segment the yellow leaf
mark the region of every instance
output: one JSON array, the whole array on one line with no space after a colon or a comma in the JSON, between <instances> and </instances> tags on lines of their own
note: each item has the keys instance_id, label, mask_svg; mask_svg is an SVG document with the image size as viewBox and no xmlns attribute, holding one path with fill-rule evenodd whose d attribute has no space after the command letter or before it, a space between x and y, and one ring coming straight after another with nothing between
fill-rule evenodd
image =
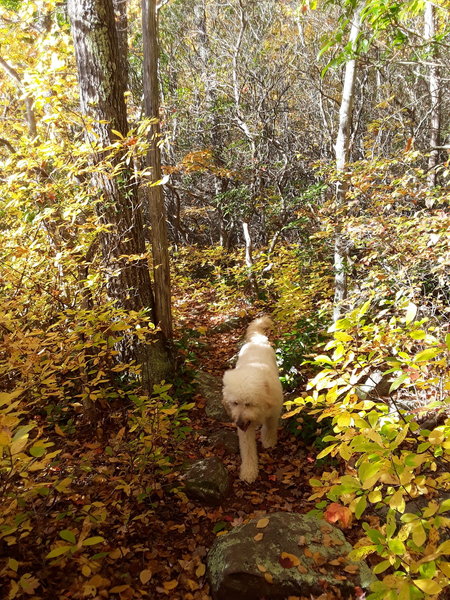
<instances>
[{"instance_id":1,"label":"yellow leaf","mask_svg":"<svg viewBox=\"0 0 450 600\"><path fill-rule=\"evenodd\" d=\"M258 564L256 565L258 570L262 573L263 573L267 572L267 568L264 565Z\"/></svg>"},{"instance_id":2,"label":"yellow leaf","mask_svg":"<svg viewBox=\"0 0 450 600\"><path fill-rule=\"evenodd\" d=\"M373 490L368 494L368 498L371 503L376 503L382 500L382 494L380 490Z\"/></svg>"},{"instance_id":3,"label":"yellow leaf","mask_svg":"<svg viewBox=\"0 0 450 600\"><path fill-rule=\"evenodd\" d=\"M273 582L273 577L270 573L266 572L264 574L264 578L268 583L272 584Z\"/></svg>"},{"instance_id":4,"label":"yellow leaf","mask_svg":"<svg viewBox=\"0 0 450 600\"><path fill-rule=\"evenodd\" d=\"M413 583L421 590L430 595L435 595L441 592L443 588L435 581L428 579L419 579L417 580L413 580Z\"/></svg>"},{"instance_id":5,"label":"yellow leaf","mask_svg":"<svg viewBox=\"0 0 450 600\"><path fill-rule=\"evenodd\" d=\"M197 568L195 572L195 573L197 577L201 577L205 575L206 570L206 566L202 563L200 563Z\"/></svg>"},{"instance_id":6,"label":"yellow leaf","mask_svg":"<svg viewBox=\"0 0 450 600\"><path fill-rule=\"evenodd\" d=\"M164 581L163 586L166 591L170 591L174 589L178 586L178 581L176 580L170 580L172 581L165 582Z\"/></svg>"},{"instance_id":7,"label":"yellow leaf","mask_svg":"<svg viewBox=\"0 0 450 600\"><path fill-rule=\"evenodd\" d=\"M141 571L139 576L141 583L145 585L152 577L153 574L151 570L149 569L145 569Z\"/></svg>"},{"instance_id":8,"label":"yellow leaf","mask_svg":"<svg viewBox=\"0 0 450 600\"><path fill-rule=\"evenodd\" d=\"M403 513L405 509L405 502L402 489L398 489L393 495L389 501L390 508L394 508Z\"/></svg>"},{"instance_id":9,"label":"yellow leaf","mask_svg":"<svg viewBox=\"0 0 450 600\"><path fill-rule=\"evenodd\" d=\"M450 577L450 562L440 562L439 565L438 564L440 570L448 577Z\"/></svg>"},{"instance_id":10,"label":"yellow leaf","mask_svg":"<svg viewBox=\"0 0 450 600\"><path fill-rule=\"evenodd\" d=\"M114 587L109 590L109 593L114 593L119 594L125 591L130 589L130 586L128 585L120 585Z\"/></svg>"},{"instance_id":11,"label":"yellow leaf","mask_svg":"<svg viewBox=\"0 0 450 600\"><path fill-rule=\"evenodd\" d=\"M413 542L419 547L421 547L425 542L427 537L424 528L420 522L417 522L413 527L412 536Z\"/></svg>"},{"instance_id":12,"label":"yellow leaf","mask_svg":"<svg viewBox=\"0 0 450 600\"><path fill-rule=\"evenodd\" d=\"M266 517L259 520L256 525L256 528L263 529L261 528L266 528L269 523L269 518Z\"/></svg>"},{"instance_id":13,"label":"yellow leaf","mask_svg":"<svg viewBox=\"0 0 450 600\"><path fill-rule=\"evenodd\" d=\"M254 539L254 541L258 542L262 540L264 536L264 534L263 533L259 533L255 535L253 539Z\"/></svg>"}]
</instances>

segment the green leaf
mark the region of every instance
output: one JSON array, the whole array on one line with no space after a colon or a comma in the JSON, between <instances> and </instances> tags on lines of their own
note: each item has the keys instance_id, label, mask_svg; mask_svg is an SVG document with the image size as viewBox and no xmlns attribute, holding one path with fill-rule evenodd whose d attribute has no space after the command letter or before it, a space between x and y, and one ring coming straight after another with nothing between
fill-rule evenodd
<instances>
[{"instance_id":1,"label":"green leaf","mask_svg":"<svg viewBox=\"0 0 450 600\"><path fill-rule=\"evenodd\" d=\"M94 536L92 537L86 538L82 543L83 546L90 546L102 543L105 541L103 537L99 536Z\"/></svg>"},{"instance_id":2,"label":"green leaf","mask_svg":"<svg viewBox=\"0 0 450 600\"><path fill-rule=\"evenodd\" d=\"M394 538L396 539L392 539L388 540L388 546L391 551L395 554L399 556L403 555L405 553L406 549L404 544L401 540Z\"/></svg>"},{"instance_id":3,"label":"green leaf","mask_svg":"<svg viewBox=\"0 0 450 600\"><path fill-rule=\"evenodd\" d=\"M30 455L34 457L39 458L45 455L47 449L43 446L33 445L29 450Z\"/></svg>"},{"instance_id":4,"label":"green leaf","mask_svg":"<svg viewBox=\"0 0 450 600\"><path fill-rule=\"evenodd\" d=\"M419 340L424 339L426 336L426 332L423 330L414 330L409 334L412 339Z\"/></svg>"},{"instance_id":5,"label":"green leaf","mask_svg":"<svg viewBox=\"0 0 450 600\"><path fill-rule=\"evenodd\" d=\"M381 474L380 469L380 463L363 462L358 470L358 476L362 484L363 489L367 489L373 486L376 482ZM356 447L355 450L359 450Z\"/></svg>"},{"instance_id":6,"label":"green leaf","mask_svg":"<svg viewBox=\"0 0 450 600\"><path fill-rule=\"evenodd\" d=\"M375 575L378 574L379 574L387 570L391 565L391 563L387 560L386 560L377 564L372 570Z\"/></svg>"},{"instance_id":7,"label":"green leaf","mask_svg":"<svg viewBox=\"0 0 450 600\"><path fill-rule=\"evenodd\" d=\"M365 495L364 494L358 501L355 507L355 515L357 519L360 519L366 508L367 504L367 499Z\"/></svg>"},{"instance_id":8,"label":"green leaf","mask_svg":"<svg viewBox=\"0 0 450 600\"><path fill-rule=\"evenodd\" d=\"M450 333L449 333L446 335L445 342L448 349L449 351L450 349Z\"/></svg>"},{"instance_id":9,"label":"green leaf","mask_svg":"<svg viewBox=\"0 0 450 600\"><path fill-rule=\"evenodd\" d=\"M393 392L394 391L399 388L402 384L404 382L408 379L409 379L409 375L407 372L403 372L402 374L393 381L389 389L389 393Z\"/></svg>"},{"instance_id":10,"label":"green leaf","mask_svg":"<svg viewBox=\"0 0 450 600\"><path fill-rule=\"evenodd\" d=\"M318 460L323 458L332 452L333 450L337 445L336 443L329 446L323 450L317 455L316 459Z\"/></svg>"},{"instance_id":11,"label":"green leaf","mask_svg":"<svg viewBox=\"0 0 450 600\"><path fill-rule=\"evenodd\" d=\"M440 514L444 512L446 512L450 510L450 498L447 499L441 502L438 513Z\"/></svg>"},{"instance_id":12,"label":"green leaf","mask_svg":"<svg viewBox=\"0 0 450 600\"><path fill-rule=\"evenodd\" d=\"M414 362L424 362L428 361L432 359L443 351L443 348L437 347L432 347L434 348L429 348L422 351L417 354L414 358Z\"/></svg>"},{"instance_id":13,"label":"green leaf","mask_svg":"<svg viewBox=\"0 0 450 600\"><path fill-rule=\"evenodd\" d=\"M47 557L48 559L57 557L70 551L73 547L74 546L69 546L63 545L65 546L59 546L55 548L46 555L46 559Z\"/></svg>"},{"instance_id":14,"label":"green leaf","mask_svg":"<svg viewBox=\"0 0 450 600\"><path fill-rule=\"evenodd\" d=\"M73 544L76 544L76 538L73 532L69 530L61 530L63 531L59 532L59 536L64 540L69 542Z\"/></svg>"},{"instance_id":15,"label":"green leaf","mask_svg":"<svg viewBox=\"0 0 450 600\"><path fill-rule=\"evenodd\" d=\"M227 527L227 523L224 521L218 521L213 528L213 533L217 533L226 529Z\"/></svg>"},{"instance_id":16,"label":"green leaf","mask_svg":"<svg viewBox=\"0 0 450 600\"><path fill-rule=\"evenodd\" d=\"M425 579L433 579L436 573L436 565L435 561L431 561L421 565L419 569L420 575Z\"/></svg>"}]
</instances>

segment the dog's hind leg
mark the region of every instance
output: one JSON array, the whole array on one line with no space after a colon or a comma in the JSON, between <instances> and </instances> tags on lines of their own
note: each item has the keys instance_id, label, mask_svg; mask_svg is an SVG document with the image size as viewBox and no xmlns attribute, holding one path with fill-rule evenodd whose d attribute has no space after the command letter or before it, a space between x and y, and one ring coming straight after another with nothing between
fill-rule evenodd
<instances>
[{"instance_id":1,"label":"dog's hind leg","mask_svg":"<svg viewBox=\"0 0 450 600\"><path fill-rule=\"evenodd\" d=\"M251 425L245 432L238 428L239 445L241 458L240 479L248 483L252 483L256 480L258 473L258 462L256 442L255 425Z\"/></svg>"},{"instance_id":2,"label":"dog's hind leg","mask_svg":"<svg viewBox=\"0 0 450 600\"><path fill-rule=\"evenodd\" d=\"M275 446L277 442L278 416L272 416L268 417L262 427L261 435L261 439L263 447L267 449Z\"/></svg>"}]
</instances>

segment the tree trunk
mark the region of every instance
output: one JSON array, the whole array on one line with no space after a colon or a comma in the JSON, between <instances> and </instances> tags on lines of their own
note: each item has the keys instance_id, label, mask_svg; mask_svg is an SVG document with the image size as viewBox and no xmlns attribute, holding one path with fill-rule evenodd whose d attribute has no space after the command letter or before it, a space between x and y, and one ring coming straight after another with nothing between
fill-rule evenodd
<instances>
[{"instance_id":1,"label":"tree trunk","mask_svg":"<svg viewBox=\"0 0 450 600\"><path fill-rule=\"evenodd\" d=\"M149 212L151 223L151 235L154 275L155 297L155 312L156 322L160 327L165 340L171 340L173 336L172 325L170 273L166 214L162 186L158 185L145 186L145 195L149 205ZM151 178L153 184L161 180L161 157L159 145L160 139L159 106L158 63L159 50L158 45L158 28L157 23L156 0L142 0L142 21L144 60L143 80L145 115L155 120L150 129L150 146L147 156L147 164L151 169Z\"/></svg>"},{"instance_id":2,"label":"tree trunk","mask_svg":"<svg viewBox=\"0 0 450 600\"><path fill-rule=\"evenodd\" d=\"M114 14L115 12L116 28L118 37L119 55L121 62L120 68L123 70L124 74L123 76L126 88L128 85L128 74L129 70L128 55L128 28L127 5L127 0L113 0Z\"/></svg>"},{"instance_id":3,"label":"tree trunk","mask_svg":"<svg viewBox=\"0 0 450 600\"><path fill-rule=\"evenodd\" d=\"M252 290L253 294L258 298L259 292L257 280L255 274L253 270L253 246L251 237L249 231L248 223L242 221L242 224L245 242L245 260L247 268L248 277Z\"/></svg>"},{"instance_id":4,"label":"tree trunk","mask_svg":"<svg viewBox=\"0 0 450 600\"><path fill-rule=\"evenodd\" d=\"M2 66L6 72L15 82L21 91L24 92L24 99L26 114L26 119L28 124L29 134L31 138L35 138L37 134L37 130L36 121L35 115L33 107L33 99L24 91L23 87L22 80L19 74L14 68L10 66L8 62L1 57L0 58L0 66Z\"/></svg>"},{"instance_id":5,"label":"tree trunk","mask_svg":"<svg viewBox=\"0 0 450 600\"><path fill-rule=\"evenodd\" d=\"M121 63L112 0L69 0L68 9L71 22L79 80L81 111L90 119L91 133L86 132L87 140L97 149L92 156L92 164L98 168L93 176L93 185L102 197L102 201L96 204L97 213L105 228L100 240L109 293L119 306L128 311L149 310L155 323L155 305L147 260L142 216L132 172L123 165L119 176L111 177L101 164L106 154L102 149L117 141L116 131L126 137L128 128L124 95L126 87L126 74L121 67ZM146 343L139 341L131 334L127 342L127 351L141 366L143 383L149 390L168 375L170 364L162 341L153 339ZM114 168L121 163L121 156L118 152L113 161Z\"/></svg>"},{"instance_id":6,"label":"tree trunk","mask_svg":"<svg viewBox=\"0 0 450 600\"><path fill-rule=\"evenodd\" d=\"M348 181L346 171L346 164L349 158L349 152L356 77L356 59L351 59L346 63L343 89L339 115L339 127L335 146L336 168L338 175L338 182L336 188L336 208L337 216L335 230L335 247L334 256L335 290L333 317L335 321L340 318L342 310L342 302L346 298L348 289L348 251L345 236L343 232L342 209L345 204L348 186ZM354 13L349 42L355 44L361 28L360 8L357 8Z\"/></svg>"},{"instance_id":7,"label":"tree trunk","mask_svg":"<svg viewBox=\"0 0 450 600\"><path fill-rule=\"evenodd\" d=\"M431 41L432 48L430 53L429 80L430 106L430 135L429 140L431 149L428 162L428 187L433 188L436 184L436 168L439 158L440 122L440 85L439 70L437 65L438 57L438 50L436 45L432 41L435 35L435 11L434 6L431 1L427 0L425 6L424 21L424 38Z\"/></svg>"}]
</instances>

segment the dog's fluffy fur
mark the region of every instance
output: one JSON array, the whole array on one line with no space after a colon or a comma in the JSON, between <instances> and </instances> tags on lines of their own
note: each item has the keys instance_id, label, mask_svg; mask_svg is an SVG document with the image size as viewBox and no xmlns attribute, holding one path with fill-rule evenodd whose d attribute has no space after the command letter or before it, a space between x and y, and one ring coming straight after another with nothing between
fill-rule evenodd
<instances>
[{"instance_id":1,"label":"dog's fluffy fur","mask_svg":"<svg viewBox=\"0 0 450 600\"><path fill-rule=\"evenodd\" d=\"M258 458L256 444L256 429L262 425L261 441L264 448L270 448L276 444L278 423L283 401L282 387L279 378L275 353L264 332L272 327L272 321L267 315L253 321L247 328L245 343L239 353L238 360L235 368L225 372L223 379L223 404L233 421L237 425L241 458L240 479L249 483L254 482L258 474Z\"/></svg>"}]
</instances>

